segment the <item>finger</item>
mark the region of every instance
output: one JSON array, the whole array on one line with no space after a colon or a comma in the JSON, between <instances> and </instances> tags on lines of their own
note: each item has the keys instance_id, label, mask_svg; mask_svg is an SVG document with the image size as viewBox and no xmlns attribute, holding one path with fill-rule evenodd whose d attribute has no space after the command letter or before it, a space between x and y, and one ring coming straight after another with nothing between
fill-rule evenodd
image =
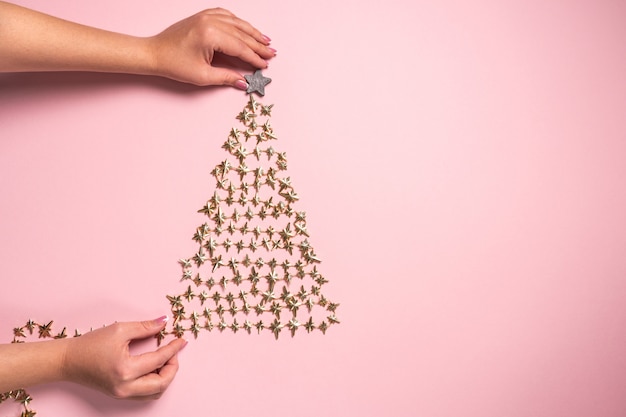
<instances>
[{"instance_id":1,"label":"finger","mask_svg":"<svg viewBox=\"0 0 626 417\"><path fill-rule=\"evenodd\" d=\"M142 376L128 383L125 389L129 399L147 400L152 399L158 399L169 386L173 380L179 368L177 355L175 355L157 372L152 372Z\"/></svg>"},{"instance_id":2,"label":"finger","mask_svg":"<svg viewBox=\"0 0 626 417\"><path fill-rule=\"evenodd\" d=\"M176 354L168 360L163 367L158 370L158 375L163 378L163 382L166 382L168 386L174 378L179 368L178 354Z\"/></svg>"},{"instance_id":3,"label":"finger","mask_svg":"<svg viewBox=\"0 0 626 417\"><path fill-rule=\"evenodd\" d=\"M123 333L129 341L147 338L155 335L164 328L168 319L166 315L153 320L134 322L120 323L123 327Z\"/></svg>"},{"instance_id":4,"label":"finger","mask_svg":"<svg viewBox=\"0 0 626 417\"><path fill-rule=\"evenodd\" d=\"M131 358L131 365L133 370L131 375L137 378L150 373L165 366L187 343L184 339L176 339L156 350L156 351L144 353Z\"/></svg>"},{"instance_id":5,"label":"finger","mask_svg":"<svg viewBox=\"0 0 626 417\"><path fill-rule=\"evenodd\" d=\"M224 68L215 67L211 67L209 70L205 82L207 83L204 85L227 85L232 86L236 88L245 90L247 88L247 84L244 77L236 71Z\"/></svg>"},{"instance_id":6,"label":"finger","mask_svg":"<svg viewBox=\"0 0 626 417\"><path fill-rule=\"evenodd\" d=\"M243 61L248 63L257 68L267 68L267 61L260 56L248 45L243 41L234 37L224 37L221 42L217 43L215 49L218 52L241 59Z\"/></svg>"},{"instance_id":7,"label":"finger","mask_svg":"<svg viewBox=\"0 0 626 417\"><path fill-rule=\"evenodd\" d=\"M276 50L266 44L260 42L256 39L248 34L242 31L240 31L237 36L243 42L253 51L258 55L265 59L271 58L276 55Z\"/></svg>"}]
</instances>

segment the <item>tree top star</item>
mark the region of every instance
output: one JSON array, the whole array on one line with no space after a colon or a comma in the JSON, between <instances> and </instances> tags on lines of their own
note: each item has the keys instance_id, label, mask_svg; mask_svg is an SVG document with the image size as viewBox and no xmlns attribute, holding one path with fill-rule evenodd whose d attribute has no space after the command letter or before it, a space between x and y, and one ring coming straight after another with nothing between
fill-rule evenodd
<instances>
[{"instance_id":1,"label":"tree top star","mask_svg":"<svg viewBox=\"0 0 626 417\"><path fill-rule=\"evenodd\" d=\"M261 70L257 70L251 75L244 75L245 78L248 84L248 89L247 87L246 93L250 94L255 92L261 96L265 96L265 86L271 82L271 79L263 76Z\"/></svg>"}]
</instances>

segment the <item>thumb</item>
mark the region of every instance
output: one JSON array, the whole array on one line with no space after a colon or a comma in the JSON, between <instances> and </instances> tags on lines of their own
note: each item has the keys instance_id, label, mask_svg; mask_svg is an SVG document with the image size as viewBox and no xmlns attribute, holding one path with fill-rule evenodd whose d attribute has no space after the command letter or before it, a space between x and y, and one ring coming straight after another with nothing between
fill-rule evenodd
<instances>
[{"instance_id":1,"label":"thumb","mask_svg":"<svg viewBox=\"0 0 626 417\"><path fill-rule=\"evenodd\" d=\"M168 320L168 316L162 316L156 319L144 321L132 322L126 323L126 332L128 340L142 339L150 337L155 335L164 328Z\"/></svg>"},{"instance_id":2,"label":"thumb","mask_svg":"<svg viewBox=\"0 0 626 417\"><path fill-rule=\"evenodd\" d=\"M207 85L228 85L236 88L242 90L246 90L248 85L243 76L237 72L226 68L212 67L207 80Z\"/></svg>"}]
</instances>

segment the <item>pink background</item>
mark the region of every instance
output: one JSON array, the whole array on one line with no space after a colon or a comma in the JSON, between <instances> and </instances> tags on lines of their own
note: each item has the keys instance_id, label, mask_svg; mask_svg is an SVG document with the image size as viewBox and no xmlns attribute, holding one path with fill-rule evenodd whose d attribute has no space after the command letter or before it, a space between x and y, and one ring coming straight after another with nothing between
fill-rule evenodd
<instances>
[{"instance_id":1,"label":"pink background","mask_svg":"<svg viewBox=\"0 0 626 417\"><path fill-rule=\"evenodd\" d=\"M263 102L275 104L271 123L280 139L276 146L289 155L289 170L326 278L325 295L341 304L337 314L343 323L325 334L286 336L203 333L181 353L181 370L167 393L156 403L121 402L67 383L31 389L38 415L123 416L139 415L300 416L622 416L626 414L626 184L626 3L618 1L352 1L280 2L276 0L245 1L223 5L269 34L279 54L265 74L274 79ZM210 169L224 157L220 147L247 97L229 88L197 88L159 79L119 75L76 74L0 75L0 340L10 341L13 327L32 319L83 329L117 321L155 318L170 311L164 296L180 289L178 259L193 254L192 233L202 220L196 212L214 191ZM174 22L211 5L205 2L21 0L20 4L91 25L138 35L152 35Z\"/></svg>"}]
</instances>

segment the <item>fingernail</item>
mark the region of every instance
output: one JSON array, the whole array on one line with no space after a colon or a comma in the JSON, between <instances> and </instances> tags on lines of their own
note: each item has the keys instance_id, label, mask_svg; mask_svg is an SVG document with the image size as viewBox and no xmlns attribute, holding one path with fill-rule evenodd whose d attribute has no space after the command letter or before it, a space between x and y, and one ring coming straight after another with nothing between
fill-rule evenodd
<instances>
[{"instance_id":1,"label":"fingernail","mask_svg":"<svg viewBox=\"0 0 626 417\"><path fill-rule=\"evenodd\" d=\"M154 320L156 324L161 325L166 324L168 320L168 316L166 316L164 315Z\"/></svg>"},{"instance_id":2,"label":"fingernail","mask_svg":"<svg viewBox=\"0 0 626 417\"><path fill-rule=\"evenodd\" d=\"M241 80L237 80L235 83L235 87L241 90L245 90L248 88L248 84L245 81Z\"/></svg>"},{"instance_id":3,"label":"fingernail","mask_svg":"<svg viewBox=\"0 0 626 417\"><path fill-rule=\"evenodd\" d=\"M277 52L277 50L271 47L268 47L268 49L274 53L274 56Z\"/></svg>"},{"instance_id":4,"label":"fingernail","mask_svg":"<svg viewBox=\"0 0 626 417\"><path fill-rule=\"evenodd\" d=\"M268 42L271 42L271 38L270 38L267 36L263 34L262 33L262 37L266 42L270 43Z\"/></svg>"}]
</instances>

